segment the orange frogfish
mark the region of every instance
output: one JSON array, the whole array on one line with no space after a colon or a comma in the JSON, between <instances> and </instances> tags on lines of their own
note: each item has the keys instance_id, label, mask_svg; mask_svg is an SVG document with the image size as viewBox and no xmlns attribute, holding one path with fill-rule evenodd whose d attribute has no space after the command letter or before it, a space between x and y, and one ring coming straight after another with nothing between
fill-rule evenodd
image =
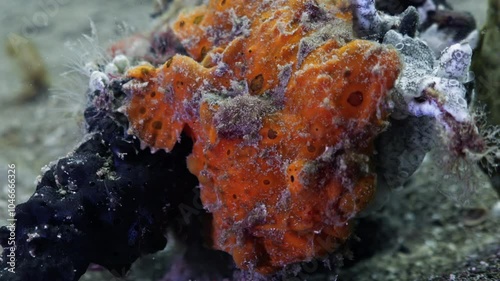
<instances>
[{"instance_id":1,"label":"orange frogfish","mask_svg":"<svg viewBox=\"0 0 500 281\"><path fill-rule=\"evenodd\" d=\"M188 159L188 168L198 179L203 207L213 215L211 226L212 248L230 253L239 268L270 274L290 264L328 255L344 243L351 233L351 221L374 198L376 177L373 165L374 139L386 126L390 108L388 93L393 87L402 66L398 52L392 47L365 40L356 39L352 26L352 16L344 1L313 1L309 0L267 1L215 0L181 15L171 26L190 56L175 55L158 68L148 65L141 65L129 70L127 75L135 83L128 88L131 93L125 110L130 122L130 131L154 150L163 149L169 152L184 132L194 141L193 150Z\"/></svg>"}]
</instances>

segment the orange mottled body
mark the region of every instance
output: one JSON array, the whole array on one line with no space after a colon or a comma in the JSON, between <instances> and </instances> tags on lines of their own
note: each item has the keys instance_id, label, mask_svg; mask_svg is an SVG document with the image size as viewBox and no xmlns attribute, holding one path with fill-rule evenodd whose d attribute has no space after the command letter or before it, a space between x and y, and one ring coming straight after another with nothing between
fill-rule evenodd
<instances>
[{"instance_id":1,"label":"orange mottled body","mask_svg":"<svg viewBox=\"0 0 500 281\"><path fill-rule=\"evenodd\" d=\"M349 14L337 4L318 5L312 1L241 1L218 0L182 16L172 25L191 57L176 55L159 68L139 66L129 71L128 75L144 86L131 89L132 97L127 108L132 131L152 148L171 150L184 130L194 139L193 151L188 161L190 171L199 178L203 205L213 216L212 229L213 247L230 253L239 267L255 269L262 273L271 273L289 264L323 256L335 250L350 236L350 219L367 206L375 192L375 176L372 170L373 139L383 130L387 116L387 94L399 74L400 62L396 51L373 42L353 39Z\"/></svg>"}]
</instances>

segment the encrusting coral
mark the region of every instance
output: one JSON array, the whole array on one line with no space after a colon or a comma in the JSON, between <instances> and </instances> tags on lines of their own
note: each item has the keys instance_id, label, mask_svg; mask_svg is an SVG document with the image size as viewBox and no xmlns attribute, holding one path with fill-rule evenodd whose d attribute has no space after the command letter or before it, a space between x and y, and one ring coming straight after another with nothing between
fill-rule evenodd
<instances>
[{"instance_id":1,"label":"encrusting coral","mask_svg":"<svg viewBox=\"0 0 500 281\"><path fill-rule=\"evenodd\" d=\"M350 233L349 220L365 207L374 195L375 179L372 162L374 137L383 130L388 116L387 93L393 86L400 70L400 61L396 49L373 42L354 39L349 13L342 10L342 5L320 4L310 1L276 1L272 2L213 1L181 16L172 26L192 57L176 55L157 69L147 65L139 66L128 71L128 76L135 79L128 86L132 97L126 109L133 133L153 149L171 150L182 132L187 132L194 141L193 153L188 160L189 170L199 178L202 203L213 215L212 230L214 247L231 253L240 268L255 269L262 273L270 273L289 264L325 255L334 250L347 239Z\"/></svg>"}]
</instances>

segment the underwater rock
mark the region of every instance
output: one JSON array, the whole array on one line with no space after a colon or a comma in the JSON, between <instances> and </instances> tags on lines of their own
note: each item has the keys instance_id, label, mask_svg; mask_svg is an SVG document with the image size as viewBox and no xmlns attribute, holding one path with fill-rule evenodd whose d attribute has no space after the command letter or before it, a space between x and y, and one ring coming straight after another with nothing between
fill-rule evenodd
<instances>
[{"instance_id":1,"label":"underwater rock","mask_svg":"<svg viewBox=\"0 0 500 281\"><path fill-rule=\"evenodd\" d=\"M488 3L488 10L486 24L481 30L481 38L476 52L473 58L473 62L472 67L476 76L477 97L479 101L485 104L485 109L488 113L487 122L493 125L500 125L500 54L500 22L500 2L491 0ZM500 196L500 170L498 169L492 173L492 184Z\"/></svg>"},{"instance_id":2,"label":"underwater rock","mask_svg":"<svg viewBox=\"0 0 500 281\"><path fill-rule=\"evenodd\" d=\"M486 25L482 29L481 36L481 40L476 53L473 59L473 69L477 78L477 87L478 99L488 105L486 109L490 112L489 119L493 124L500 124L500 71L498 66L500 63L500 46L498 43L500 40L500 4L496 1L490 0Z\"/></svg>"},{"instance_id":3,"label":"underwater rock","mask_svg":"<svg viewBox=\"0 0 500 281\"><path fill-rule=\"evenodd\" d=\"M165 232L167 225L172 223L170 218L175 216L183 190L190 190L196 183L196 179L188 173L185 167L185 157L191 150L189 140L176 146L175 152L151 154L149 150L141 150L139 139L124 134L125 128L118 120L120 116L113 117L90 106L86 111L89 132L87 137L74 151L45 168L45 172L38 182L35 194L27 202L16 206L16 274L4 270L4 263L8 261L6 255L8 251L4 251L2 270L0 274L0 280L78 280L91 263L99 264L119 276L123 276L135 260L141 256L164 248L166 243ZM9 230L3 226L0 230L1 246L8 247Z\"/></svg>"}]
</instances>

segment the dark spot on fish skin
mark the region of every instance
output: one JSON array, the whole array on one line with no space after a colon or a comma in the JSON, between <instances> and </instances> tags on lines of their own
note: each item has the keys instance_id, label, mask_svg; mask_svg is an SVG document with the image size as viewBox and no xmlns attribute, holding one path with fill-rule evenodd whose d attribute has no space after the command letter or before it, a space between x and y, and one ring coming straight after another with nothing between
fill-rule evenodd
<instances>
[{"instance_id":1,"label":"dark spot on fish skin","mask_svg":"<svg viewBox=\"0 0 500 281\"><path fill-rule=\"evenodd\" d=\"M208 52L208 48L205 46L203 46L201 50L200 57L201 55L201 59L202 59L206 56Z\"/></svg>"},{"instance_id":2,"label":"dark spot on fish skin","mask_svg":"<svg viewBox=\"0 0 500 281\"><path fill-rule=\"evenodd\" d=\"M153 129L157 130L161 130L162 126L162 122L160 121L154 121L152 124Z\"/></svg>"},{"instance_id":3,"label":"dark spot on fish skin","mask_svg":"<svg viewBox=\"0 0 500 281\"><path fill-rule=\"evenodd\" d=\"M277 132L272 129L269 129L267 135L269 139L276 139L278 135Z\"/></svg>"},{"instance_id":4,"label":"dark spot on fish skin","mask_svg":"<svg viewBox=\"0 0 500 281\"><path fill-rule=\"evenodd\" d=\"M262 89L264 83L264 79L262 74L258 74L254 79L253 78L250 84L250 89L252 94L254 94L258 92Z\"/></svg>"},{"instance_id":5,"label":"dark spot on fish skin","mask_svg":"<svg viewBox=\"0 0 500 281\"><path fill-rule=\"evenodd\" d=\"M347 102L351 105L356 107L362 104L363 100L363 93L359 91L355 91L350 94L347 100Z\"/></svg>"},{"instance_id":6,"label":"dark spot on fish skin","mask_svg":"<svg viewBox=\"0 0 500 281\"><path fill-rule=\"evenodd\" d=\"M169 68L171 66L173 59L174 58L169 58L166 62L166 67Z\"/></svg>"},{"instance_id":7,"label":"dark spot on fish skin","mask_svg":"<svg viewBox=\"0 0 500 281\"><path fill-rule=\"evenodd\" d=\"M194 19L193 24L197 25L200 24L204 17L204 15L199 15L201 16L198 16Z\"/></svg>"}]
</instances>

